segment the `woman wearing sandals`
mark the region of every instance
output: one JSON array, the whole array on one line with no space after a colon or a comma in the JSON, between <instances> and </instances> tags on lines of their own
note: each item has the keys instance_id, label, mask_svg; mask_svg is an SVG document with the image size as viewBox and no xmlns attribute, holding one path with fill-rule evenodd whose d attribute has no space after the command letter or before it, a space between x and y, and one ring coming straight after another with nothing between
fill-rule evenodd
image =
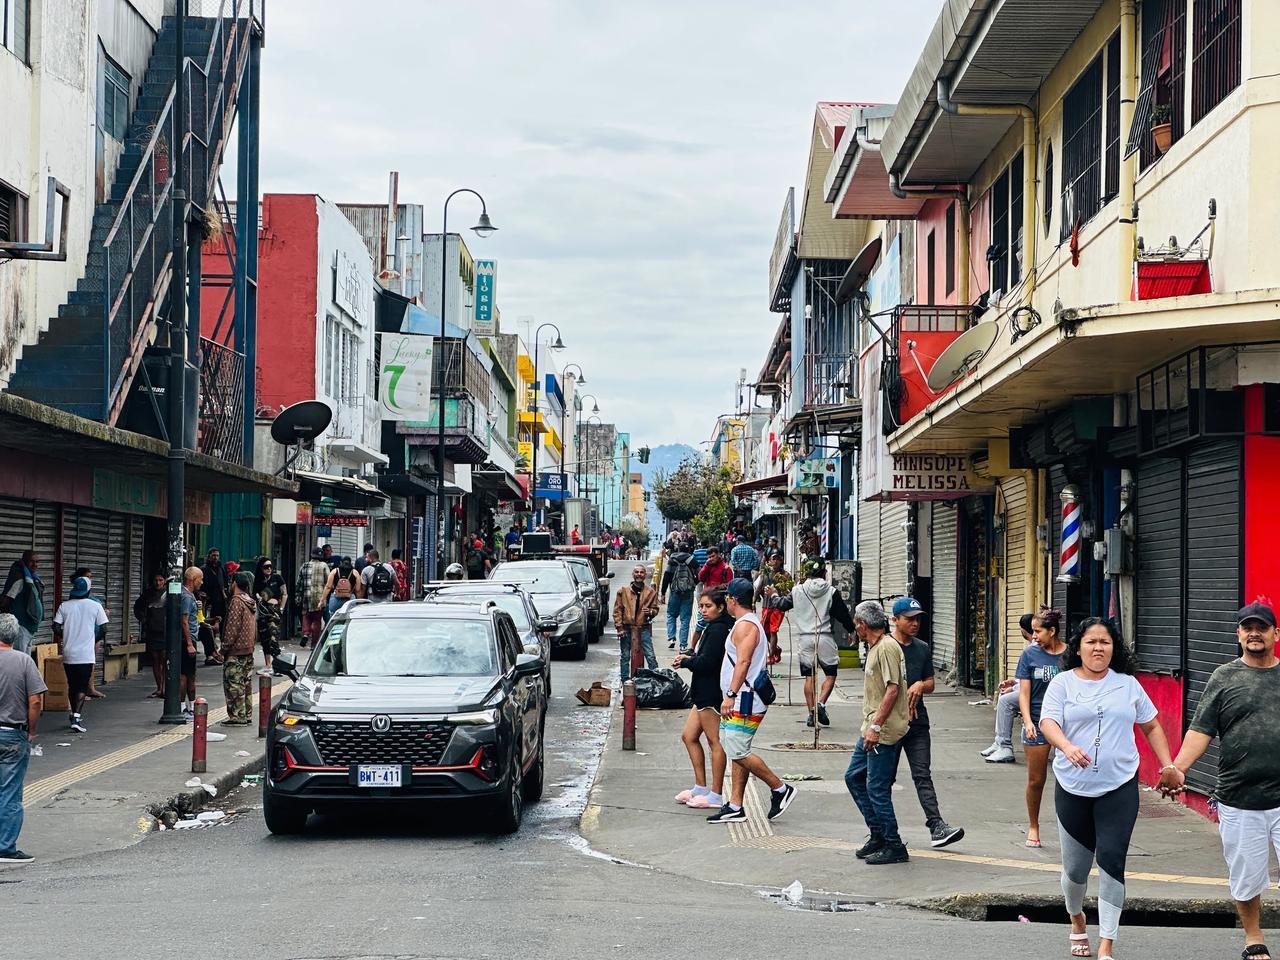
<instances>
[{"instance_id":1,"label":"woman wearing sandals","mask_svg":"<svg viewBox=\"0 0 1280 960\"><path fill-rule=\"evenodd\" d=\"M1139 758L1133 726L1140 728L1162 768L1171 764L1169 746L1153 703L1133 675L1135 663L1112 621L1089 617L1070 640L1065 669L1052 680L1045 695L1040 718L1040 732L1058 752L1054 761L1055 803L1062 853L1061 885L1072 926L1070 953L1074 958L1091 956L1083 905L1088 877L1096 858L1099 875L1099 960L1111 960L1125 898L1124 874L1127 851L1138 813L1139 795L1137 776Z\"/></svg>"},{"instance_id":2,"label":"woman wearing sandals","mask_svg":"<svg viewBox=\"0 0 1280 960\"><path fill-rule=\"evenodd\" d=\"M698 601L699 617L706 625L694 649L676 656L672 666L691 670L691 692L693 703L681 736L693 766L695 786L676 795L676 801L693 808L718 810L724 802L722 797L727 757L719 742L720 706L723 696L720 684L720 671L725 652L725 643L736 621L726 611L725 590L719 588L704 591ZM711 751L711 788L707 786L705 754L700 741L704 736Z\"/></svg>"},{"instance_id":3,"label":"woman wearing sandals","mask_svg":"<svg viewBox=\"0 0 1280 960\"><path fill-rule=\"evenodd\" d=\"M1019 684L1019 703L1024 726L1022 740L1027 768L1026 804L1029 818L1026 847L1041 848L1039 816L1051 748L1038 729L1043 699L1051 681L1062 670L1062 659L1068 646L1060 639L1061 613L1055 609L1043 608L1032 618L1032 630L1035 642L1024 648L1014 674Z\"/></svg>"}]
</instances>

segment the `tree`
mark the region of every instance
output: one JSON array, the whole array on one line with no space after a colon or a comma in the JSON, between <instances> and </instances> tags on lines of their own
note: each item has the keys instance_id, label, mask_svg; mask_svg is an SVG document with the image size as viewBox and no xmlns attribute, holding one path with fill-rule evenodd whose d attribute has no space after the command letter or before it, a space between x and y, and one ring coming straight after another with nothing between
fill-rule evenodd
<instances>
[{"instance_id":1,"label":"tree","mask_svg":"<svg viewBox=\"0 0 1280 960\"><path fill-rule=\"evenodd\" d=\"M662 515L669 520L688 522L704 511L718 490L718 470L693 458L687 458L672 472L660 471L655 474L652 485L655 501Z\"/></svg>"},{"instance_id":2,"label":"tree","mask_svg":"<svg viewBox=\"0 0 1280 960\"><path fill-rule=\"evenodd\" d=\"M691 526L698 541L716 543L722 537L728 528L729 513L731 508L730 493L726 484L724 489L716 492L701 512L691 520Z\"/></svg>"},{"instance_id":3,"label":"tree","mask_svg":"<svg viewBox=\"0 0 1280 960\"><path fill-rule=\"evenodd\" d=\"M619 532L631 547L643 551L647 549L650 541L650 533L642 515L635 513L629 513L620 520Z\"/></svg>"}]
</instances>

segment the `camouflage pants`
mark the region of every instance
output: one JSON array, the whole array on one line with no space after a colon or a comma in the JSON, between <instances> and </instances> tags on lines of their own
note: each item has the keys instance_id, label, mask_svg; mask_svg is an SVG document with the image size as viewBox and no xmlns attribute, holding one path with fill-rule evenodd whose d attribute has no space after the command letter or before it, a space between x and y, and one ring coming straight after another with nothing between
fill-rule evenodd
<instances>
[{"instance_id":1,"label":"camouflage pants","mask_svg":"<svg viewBox=\"0 0 1280 960\"><path fill-rule=\"evenodd\" d=\"M254 659L252 655L244 656L228 656L224 662L223 683L229 721L236 722L251 722L253 707L253 693Z\"/></svg>"}]
</instances>

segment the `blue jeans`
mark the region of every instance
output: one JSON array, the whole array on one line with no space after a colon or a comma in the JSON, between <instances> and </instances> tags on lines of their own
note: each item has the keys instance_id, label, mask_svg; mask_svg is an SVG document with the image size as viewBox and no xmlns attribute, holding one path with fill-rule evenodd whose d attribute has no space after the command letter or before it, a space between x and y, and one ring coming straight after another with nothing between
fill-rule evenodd
<instances>
[{"instance_id":1,"label":"blue jeans","mask_svg":"<svg viewBox=\"0 0 1280 960\"><path fill-rule=\"evenodd\" d=\"M620 661L620 676L623 683L630 678L631 650L631 627L619 627ZM641 631L641 643L644 659L649 669L657 669L658 665L653 645L652 630L651 626L644 626Z\"/></svg>"},{"instance_id":2,"label":"blue jeans","mask_svg":"<svg viewBox=\"0 0 1280 960\"><path fill-rule=\"evenodd\" d=\"M862 814L872 836L891 844L901 844L891 791L897 768L899 751L898 746L875 745L869 752L865 747L863 739L859 737L844 777L846 785L855 803Z\"/></svg>"},{"instance_id":3,"label":"blue jeans","mask_svg":"<svg viewBox=\"0 0 1280 960\"><path fill-rule=\"evenodd\" d=\"M23 785L29 758L29 745L26 733L18 730L0 729L0 853L14 852L23 822L23 807L22 803Z\"/></svg>"},{"instance_id":4,"label":"blue jeans","mask_svg":"<svg viewBox=\"0 0 1280 960\"><path fill-rule=\"evenodd\" d=\"M677 639L677 620L679 625L679 650L683 651L687 649L690 626L693 612L694 599L692 593L684 594L671 590L668 595L667 608L667 630L668 640Z\"/></svg>"}]
</instances>

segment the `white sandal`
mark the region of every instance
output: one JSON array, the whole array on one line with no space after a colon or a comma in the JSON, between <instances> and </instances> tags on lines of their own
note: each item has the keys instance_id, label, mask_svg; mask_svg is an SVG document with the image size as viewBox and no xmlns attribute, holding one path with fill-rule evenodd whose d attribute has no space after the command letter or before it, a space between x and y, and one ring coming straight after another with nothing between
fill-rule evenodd
<instances>
[{"instance_id":1,"label":"white sandal","mask_svg":"<svg viewBox=\"0 0 1280 960\"><path fill-rule=\"evenodd\" d=\"M1089 935L1087 931L1083 933L1069 933L1070 949L1070 956L1077 958L1092 957ZM1099 960L1110 960L1110 958L1099 958Z\"/></svg>"}]
</instances>

